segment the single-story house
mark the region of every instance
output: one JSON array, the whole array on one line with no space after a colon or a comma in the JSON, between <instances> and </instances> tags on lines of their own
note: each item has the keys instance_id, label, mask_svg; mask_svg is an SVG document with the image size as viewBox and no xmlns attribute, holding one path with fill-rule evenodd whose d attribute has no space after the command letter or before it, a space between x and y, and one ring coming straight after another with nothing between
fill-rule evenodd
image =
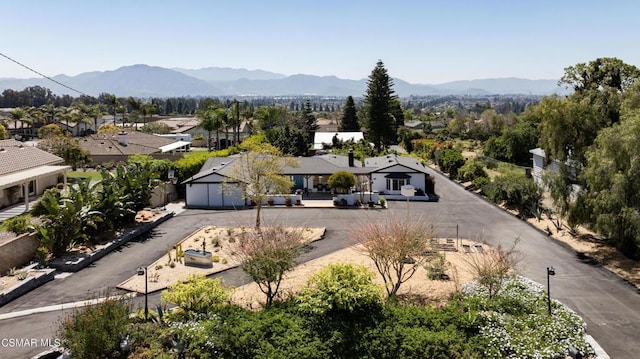
<instances>
[{"instance_id":1,"label":"single-story house","mask_svg":"<svg viewBox=\"0 0 640 359\"><path fill-rule=\"evenodd\" d=\"M198 126L200 125L202 119L195 117L178 117L174 118L163 118L156 121L168 125L172 134L190 134L192 137L201 136L206 139L208 135L207 131ZM218 132L218 139L219 143L215 143L216 136L215 131L211 133L212 143L212 147L220 149L229 147L235 143L235 139L237 136L236 131L230 127L226 130L223 126ZM241 142L243 140L251 134L251 127L249 121L241 121L239 136ZM205 141L203 146L207 146Z\"/></svg>"},{"instance_id":2,"label":"single-story house","mask_svg":"<svg viewBox=\"0 0 640 359\"><path fill-rule=\"evenodd\" d=\"M182 157L181 152L185 152L190 151L190 142L182 141L177 141L172 139L144 133L137 131L122 132L111 134L93 134L79 139L79 145L90 153L93 166L107 162L117 162L126 161L130 155L139 154L145 154L157 159L165 159L176 160Z\"/></svg>"},{"instance_id":3,"label":"single-story house","mask_svg":"<svg viewBox=\"0 0 640 359\"><path fill-rule=\"evenodd\" d=\"M282 175L289 176L294 183L293 189L302 192L331 192L327 179L334 173L342 170L350 172L357 176L358 180L354 190L361 192L371 191L388 196L401 198L401 185L412 184L417 190L428 194L433 192L433 181L429 181L427 169L414 159L392 155L366 159L364 165L350 154L347 156L326 154L321 156L297 158L298 166L284 166ZM207 160L198 174L183 181L186 191L186 206L192 208L218 208L241 207L246 205L241 188L237 179L233 178L234 164L241 156L236 155L224 158L211 157ZM430 197L424 196L425 200Z\"/></svg>"},{"instance_id":4,"label":"single-story house","mask_svg":"<svg viewBox=\"0 0 640 359\"><path fill-rule=\"evenodd\" d=\"M66 174L70 167L63 164L63 159L50 153L33 146L27 146L23 143L15 140L0 140L0 208L16 204L23 201L28 209L29 197L41 195L48 188L54 187L59 183L66 183Z\"/></svg>"},{"instance_id":5,"label":"single-story house","mask_svg":"<svg viewBox=\"0 0 640 359\"><path fill-rule=\"evenodd\" d=\"M325 145L331 146L333 142L335 136L339 141L344 142L351 140L354 142L357 142L364 139L363 132L315 132L314 137L314 150L320 150L324 149Z\"/></svg>"}]
</instances>

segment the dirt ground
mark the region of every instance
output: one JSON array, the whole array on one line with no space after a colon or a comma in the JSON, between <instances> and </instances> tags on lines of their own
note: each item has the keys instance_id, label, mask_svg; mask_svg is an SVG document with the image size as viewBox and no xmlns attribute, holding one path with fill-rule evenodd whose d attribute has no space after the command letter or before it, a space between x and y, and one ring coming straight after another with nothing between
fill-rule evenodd
<instances>
[{"instance_id":1,"label":"dirt ground","mask_svg":"<svg viewBox=\"0 0 640 359\"><path fill-rule=\"evenodd\" d=\"M202 250L202 244L205 243L205 250L212 253L213 266L209 268L186 266L183 260L176 260L179 249L175 246L167 249L167 253L147 267L148 273L148 291L152 292L164 289L176 282L186 280L190 274L196 274L211 275L240 265L240 260L236 253L239 237L248 229L243 228L216 226L207 226L197 230L176 244L181 246L182 251L189 249ZM118 285L118 288L144 293L144 276L135 275ZM303 231L306 240L311 242L321 239L324 235L325 227L306 227Z\"/></svg>"},{"instance_id":2,"label":"dirt ground","mask_svg":"<svg viewBox=\"0 0 640 359\"><path fill-rule=\"evenodd\" d=\"M420 266L414 275L400 288L399 296L407 298L414 302L435 305L444 304L452 293L458 290L463 284L473 281L473 276L467 258L471 256L485 255L478 253L465 253L458 251L456 252L442 252L450 266L446 271L450 278L449 280L430 280L427 276L427 271ZM300 265L286 275L280 287L280 298L286 298L298 292L307 282L310 277L329 264L334 263L350 263L367 267L376 274L375 281L383 286L382 277L378 274L374 263L366 254L361 245L355 245ZM232 301L251 309L261 309L264 303L265 296L254 282L234 289L232 296ZM462 240L461 244L468 244L473 247L474 242ZM483 244L483 248L489 249Z\"/></svg>"}]
</instances>

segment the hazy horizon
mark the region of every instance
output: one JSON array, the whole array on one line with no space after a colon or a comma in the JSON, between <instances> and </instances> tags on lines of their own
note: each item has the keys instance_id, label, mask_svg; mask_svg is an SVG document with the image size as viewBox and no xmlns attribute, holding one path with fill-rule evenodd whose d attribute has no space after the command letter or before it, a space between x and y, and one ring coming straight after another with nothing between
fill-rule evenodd
<instances>
[{"instance_id":1,"label":"hazy horizon","mask_svg":"<svg viewBox=\"0 0 640 359\"><path fill-rule=\"evenodd\" d=\"M640 54L631 46L640 34L635 17L640 9L640 2L625 0L608 3L592 0L577 3L543 0L535 2L475 1L420 1L400 0L393 3L378 4L360 0L345 2L330 0L318 4L287 0L270 2L251 0L221 3L203 0L167 1L150 0L97 2L70 0L62 2L35 0L27 2L6 2L3 7L5 29L11 29L11 35L5 38L0 52L48 76L63 74L70 76L92 71L109 71L136 64L174 68L198 69L209 67L222 67L260 70L289 75L301 74L359 80L367 77L379 59L383 61L391 76L415 84L437 84L478 79L511 78L558 80L568 66L602 57L616 57L629 64L640 65ZM0 58L0 78L33 78L37 75L4 58Z\"/></svg>"}]
</instances>

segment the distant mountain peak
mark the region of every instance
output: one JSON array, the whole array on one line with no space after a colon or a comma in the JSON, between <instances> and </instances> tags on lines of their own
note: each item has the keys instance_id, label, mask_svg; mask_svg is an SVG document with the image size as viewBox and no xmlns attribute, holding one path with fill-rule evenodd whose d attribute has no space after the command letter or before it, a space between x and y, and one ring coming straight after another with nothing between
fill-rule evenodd
<instances>
[{"instance_id":1,"label":"distant mountain peak","mask_svg":"<svg viewBox=\"0 0 640 359\"><path fill-rule=\"evenodd\" d=\"M101 93L113 93L119 96L155 97L196 96L233 96L245 94L253 94L259 96L271 96L315 94L321 96L362 96L366 91L367 79L353 80L341 79L333 75L323 76L300 74L288 76L268 71L223 67L207 67L199 69L166 68L144 64L135 64L108 71L96 71L83 73L76 76L59 75L54 77L66 85L95 96ZM394 90L399 97L417 96L517 94L534 95L548 95L554 93L566 94L567 90L558 86L556 80L531 80L511 77L503 78L480 79L456 81L434 85L420 84L412 84L400 79L394 78ZM48 88L56 94L76 94L63 87L42 78L16 79L5 78L0 80L0 91L7 89L20 90L32 86L40 86Z\"/></svg>"}]
</instances>

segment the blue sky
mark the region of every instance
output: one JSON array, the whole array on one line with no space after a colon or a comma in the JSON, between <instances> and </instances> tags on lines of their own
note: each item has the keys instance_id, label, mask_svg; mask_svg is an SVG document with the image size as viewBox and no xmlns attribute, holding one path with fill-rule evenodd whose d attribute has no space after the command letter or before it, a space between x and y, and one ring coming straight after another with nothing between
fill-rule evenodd
<instances>
[{"instance_id":1,"label":"blue sky","mask_svg":"<svg viewBox=\"0 0 640 359\"><path fill-rule=\"evenodd\" d=\"M379 58L384 62L391 76L413 83L434 84L457 80L503 77L517 77L535 79L559 79L565 67L603 57L617 57L629 64L640 66L640 51L637 46L640 33L637 17L640 12L640 1L545 0L473 1L397 0L393 1L327 0L320 1L162 0L95 1L91 0L0 0L2 11L2 31L0 52L50 76L61 74L74 75L89 71L105 71L140 63L165 67L199 68L212 66L266 70L286 74L334 75L346 79L367 78ZM0 77L33 77L37 76L5 59L0 57Z\"/></svg>"}]
</instances>

